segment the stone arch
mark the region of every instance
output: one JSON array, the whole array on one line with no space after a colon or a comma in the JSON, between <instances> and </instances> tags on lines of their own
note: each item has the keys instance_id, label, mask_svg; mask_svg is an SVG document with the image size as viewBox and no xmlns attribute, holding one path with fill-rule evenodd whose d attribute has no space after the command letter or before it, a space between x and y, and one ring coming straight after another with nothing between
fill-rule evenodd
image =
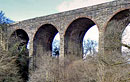
<instances>
[{"instance_id":1,"label":"stone arch","mask_svg":"<svg viewBox=\"0 0 130 82\"><path fill-rule=\"evenodd\" d=\"M71 23L68 27L66 31L64 37L65 35L65 41L64 39L65 43L64 45L65 47L65 57L67 54L67 56L71 55L69 56L76 56L78 58L82 58L83 51L83 47L82 44L85 33L93 26L97 24L91 19L87 17L81 17L79 18L78 18L71 22Z\"/></svg>"},{"instance_id":2,"label":"stone arch","mask_svg":"<svg viewBox=\"0 0 130 82\"><path fill-rule=\"evenodd\" d=\"M36 33L35 34L33 42L33 57L34 55L33 59L34 57L33 61L34 60L33 64L34 62L34 67L37 67L38 65L38 63L37 63L40 59L38 58L47 57L51 57L52 55L52 42L55 36L58 32L58 31L54 25L50 24L45 24L41 26L40 26Z\"/></svg>"},{"instance_id":3,"label":"stone arch","mask_svg":"<svg viewBox=\"0 0 130 82\"><path fill-rule=\"evenodd\" d=\"M29 53L27 47L27 46L29 39L28 34L22 29L18 29L14 31L9 38L9 41L8 46L9 52L10 52L14 55L15 54L17 56L16 63L19 68L19 75L21 75L21 78L25 81L29 80L28 79L29 71Z\"/></svg>"},{"instance_id":4,"label":"stone arch","mask_svg":"<svg viewBox=\"0 0 130 82\"><path fill-rule=\"evenodd\" d=\"M120 54L121 56L121 42L122 34L126 27L130 22L130 9L124 9L122 10L121 10L115 14L111 18L107 23L106 28L105 26L104 39L104 54L109 55Z\"/></svg>"},{"instance_id":5,"label":"stone arch","mask_svg":"<svg viewBox=\"0 0 130 82\"><path fill-rule=\"evenodd\" d=\"M9 48L13 46L11 46L12 43L16 43L16 41L21 43L21 45L24 44L27 46L27 44L29 40L29 38L27 32L22 29L18 29L16 30L10 35L9 40Z\"/></svg>"}]
</instances>

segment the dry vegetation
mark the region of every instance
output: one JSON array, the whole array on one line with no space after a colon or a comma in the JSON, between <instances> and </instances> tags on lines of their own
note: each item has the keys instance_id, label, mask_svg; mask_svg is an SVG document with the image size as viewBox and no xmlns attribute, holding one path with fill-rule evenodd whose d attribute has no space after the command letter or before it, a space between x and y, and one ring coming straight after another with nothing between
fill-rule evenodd
<instances>
[{"instance_id":1,"label":"dry vegetation","mask_svg":"<svg viewBox=\"0 0 130 82\"><path fill-rule=\"evenodd\" d=\"M115 61L116 60L114 59L111 60L115 62L107 62L103 57L99 56L92 57L88 56L86 60L79 60L72 62L67 68L66 66L65 73L65 79L64 77L65 81L63 82L129 82L130 80L130 65L127 60ZM121 57L120 59L122 59Z\"/></svg>"},{"instance_id":2,"label":"dry vegetation","mask_svg":"<svg viewBox=\"0 0 130 82\"><path fill-rule=\"evenodd\" d=\"M28 75L24 75L22 74L27 74L25 69L23 69L27 67L27 59L28 61L27 57L25 57L28 53L28 52L25 47L26 46L22 46L21 49L22 50L18 50L20 44L19 42L15 42L11 48L8 48L7 41L7 32L6 32L7 30L6 25L2 25L1 27L0 25L0 42L1 40L0 45L0 82L25 82L27 80L25 76L26 76Z\"/></svg>"},{"instance_id":3,"label":"dry vegetation","mask_svg":"<svg viewBox=\"0 0 130 82\"><path fill-rule=\"evenodd\" d=\"M47 62L46 65L41 63L39 69L38 67L32 75L31 74L30 82L129 82L130 80L130 66L129 61L127 61L125 57L120 56L117 60L119 61L116 61L115 57L113 56L114 59L111 59L112 62L110 62L103 57L102 57L99 55L93 57L88 55L87 59L83 60L79 60L68 62L69 60L66 59L67 63L66 63L65 67L61 67L59 70L58 66L55 61L56 59L47 58L43 57L49 61L45 60ZM60 73L60 78L59 76ZM52 62L54 63L51 63ZM63 70L60 70L61 69Z\"/></svg>"},{"instance_id":4,"label":"dry vegetation","mask_svg":"<svg viewBox=\"0 0 130 82\"><path fill-rule=\"evenodd\" d=\"M113 55L103 55L103 56L99 54L95 55L88 55L85 60L81 59L73 60L77 58L73 57L72 57L64 59L65 63L64 62L64 66L60 66L59 63L58 58L53 58L49 56L46 55L38 58L41 58L38 60L37 61L38 64L35 70L36 71L31 72L29 77L29 81L27 82L130 82L130 63L127 56L122 56L117 54L119 53L117 53ZM5 48L0 46L0 82L26 82L26 80L22 77L27 74L29 73L23 73L24 69L22 69L25 65L25 67L28 65L26 60L28 60L24 56L25 55L28 53L24 46L22 49L23 52L17 50L18 48L17 43L16 45L9 50L9 51ZM20 57L20 62L19 60ZM21 56L22 54L23 56Z\"/></svg>"},{"instance_id":5,"label":"dry vegetation","mask_svg":"<svg viewBox=\"0 0 130 82\"><path fill-rule=\"evenodd\" d=\"M19 68L17 67L16 62L17 56L16 55L18 54L7 52L9 51L3 50L0 46L0 82L22 82L22 80L18 72L19 72Z\"/></svg>"},{"instance_id":6,"label":"dry vegetation","mask_svg":"<svg viewBox=\"0 0 130 82\"><path fill-rule=\"evenodd\" d=\"M59 71L58 66L59 66L58 63L57 59L49 57L50 56L42 56L38 61L38 65L35 70L31 75L30 73L30 78L29 82L42 82L40 81L45 82L57 82L58 80L59 73L58 69Z\"/></svg>"}]
</instances>

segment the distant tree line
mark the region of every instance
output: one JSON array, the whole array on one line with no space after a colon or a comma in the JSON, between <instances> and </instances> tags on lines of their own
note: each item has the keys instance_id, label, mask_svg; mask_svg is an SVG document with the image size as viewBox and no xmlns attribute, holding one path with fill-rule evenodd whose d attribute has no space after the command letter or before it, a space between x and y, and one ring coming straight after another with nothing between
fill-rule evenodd
<instances>
[{"instance_id":1,"label":"distant tree line","mask_svg":"<svg viewBox=\"0 0 130 82\"><path fill-rule=\"evenodd\" d=\"M87 56L89 54L93 55L97 53L97 49L98 45L97 41L89 39L85 40L83 40L83 56ZM52 56L54 57L59 56L60 45L60 41L58 40L54 40L52 44Z\"/></svg>"}]
</instances>

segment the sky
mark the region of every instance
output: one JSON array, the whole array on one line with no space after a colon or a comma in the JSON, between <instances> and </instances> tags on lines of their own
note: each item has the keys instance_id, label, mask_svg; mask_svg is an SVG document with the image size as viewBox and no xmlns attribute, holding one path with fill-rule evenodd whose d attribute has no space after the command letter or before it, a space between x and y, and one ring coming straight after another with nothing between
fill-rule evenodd
<instances>
[{"instance_id":1,"label":"sky","mask_svg":"<svg viewBox=\"0 0 130 82\"><path fill-rule=\"evenodd\" d=\"M0 0L0 10L3 10L4 11L6 16L15 21L19 21L32 18L46 15L54 13L57 13L58 12L55 7L63 1L61 0L57 0L52 2L52 0Z\"/></svg>"},{"instance_id":2,"label":"sky","mask_svg":"<svg viewBox=\"0 0 130 82\"><path fill-rule=\"evenodd\" d=\"M28 19L37 17L42 16L48 15L51 14L58 13L64 11L75 9L83 7L85 7L98 4L110 1L114 1L112 0L0 0L0 10L4 11L6 16L15 21L20 21Z\"/></svg>"}]
</instances>

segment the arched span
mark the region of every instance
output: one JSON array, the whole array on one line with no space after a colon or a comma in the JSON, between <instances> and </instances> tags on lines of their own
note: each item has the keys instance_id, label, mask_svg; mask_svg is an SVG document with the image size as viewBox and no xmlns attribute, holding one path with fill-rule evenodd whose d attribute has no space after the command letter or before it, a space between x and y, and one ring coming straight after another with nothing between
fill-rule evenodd
<instances>
[{"instance_id":1,"label":"arched span","mask_svg":"<svg viewBox=\"0 0 130 82\"><path fill-rule=\"evenodd\" d=\"M65 57L66 55L69 56L76 56L78 58L82 58L83 54L83 48L82 44L83 42L83 38L85 34L91 27L95 25L95 22L90 19L85 17L80 17L82 18L79 18L73 21L68 27L65 34L65 45L64 43L65 49Z\"/></svg>"},{"instance_id":2,"label":"arched span","mask_svg":"<svg viewBox=\"0 0 130 82\"><path fill-rule=\"evenodd\" d=\"M45 60L47 56L48 57L52 56L52 43L55 36L58 32L58 31L55 26L54 26L51 24L45 24L41 26L37 31L34 37L33 44L33 51L34 61L34 65L36 65L36 67L40 64L38 63L41 59L41 57L44 63L44 58Z\"/></svg>"},{"instance_id":3,"label":"arched span","mask_svg":"<svg viewBox=\"0 0 130 82\"><path fill-rule=\"evenodd\" d=\"M121 54L121 42L122 34L127 25L130 23L130 9L125 9L127 10L123 10L115 14L108 22L105 28L104 39L104 54L108 55L112 55Z\"/></svg>"},{"instance_id":4,"label":"arched span","mask_svg":"<svg viewBox=\"0 0 130 82\"><path fill-rule=\"evenodd\" d=\"M22 46L25 45L23 46L27 46L27 44L29 40L28 34L23 30L22 29L18 29L14 31L9 38L9 46L8 44L9 48L12 48L15 43L16 45L16 43Z\"/></svg>"},{"instance_id":5,"label":"arched span","mask_svg":"<svg viewBox=\"0 0 130 82\"><path fill-rule=\"evenodd\" d=\"M10 53L13 55L15 54L17 56L16 63L19 68L19 72L18 72L22 79L26 82L28 80L28 76L29 72L28 74L29 64L29 53L27 48L27 44L29 40L28 34L23 30L22 29L18 29L14 31L11 35L9 39L9 45L8 43Z\"/></svg>"},{"instance_id":6,"label":"arched span","mask_svg":"<svg viewBox=\"0 0 130 82\"><path fill-rule=\"evenodd\" d=\"M127 47L130 46L130 22L129 24L125 29L123 32L122 37L122 44L125 44L123 45L122 46L122 50L121 48L122 54L125 58L125 59L129 61L130 59L129 54L130 56L130 48Z\"/></svg>"},{"instance_id":7,"label":"arched span","mask_svg":"<svg viewBox=\"0 0 130 82\"><path fill-rule=\"evenodd\" d=\"M130 9L130 7L128 8L123 8L118 10L113 14L111 15L109 19L107 19L107 22L104 26L105 30L104 28L105 32L108 24L114 16L123 11L128 10Z\"/></svg>"}]
</instances>

